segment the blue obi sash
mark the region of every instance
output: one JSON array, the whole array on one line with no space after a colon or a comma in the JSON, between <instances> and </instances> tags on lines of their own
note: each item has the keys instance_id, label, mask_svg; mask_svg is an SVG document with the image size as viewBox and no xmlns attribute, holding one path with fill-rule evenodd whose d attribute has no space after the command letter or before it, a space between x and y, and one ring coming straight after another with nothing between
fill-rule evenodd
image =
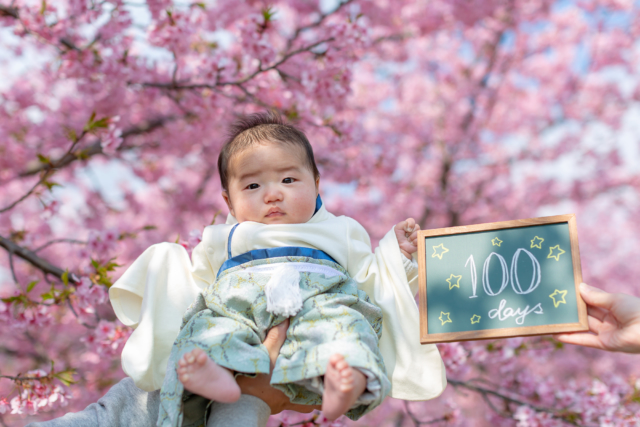
<instances>
[{"instance_id":1,"label":"blue obi sash","mask_svg":"<svg viewBox=\"0 0 640 427\"><path fill-rule=\"evenodd\" d=\"M230 232L227 246L228 250L228 259L222 265L217 274L218 277L223 271L251 261L269 258L292 256L305 257L330 261L338 264L333 258L323 251L305 247L285 247L262 249L257 249L232 257L231 250L231 244L233 235L238 225L237 223ZM318 194L314 216L322 205L322 200Z\"/></svg>"}]
</instances>

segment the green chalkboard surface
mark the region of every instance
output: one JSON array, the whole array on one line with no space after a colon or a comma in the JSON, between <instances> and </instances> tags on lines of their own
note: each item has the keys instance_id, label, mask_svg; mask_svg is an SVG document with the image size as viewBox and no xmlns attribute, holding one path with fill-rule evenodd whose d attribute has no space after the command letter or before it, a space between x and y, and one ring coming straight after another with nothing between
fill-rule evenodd
<instances>
[{"instance_id":1,"label":"green chalkboard surface","mask_svg":"<svg viewBox=\"0 0 640 427\"><path fill-rule=\"evenodd\" d=\"M586 308L576 289L582 280L574 214L433 230L419 231L421 343L430 343L579 331L588 330L586 319Z\"/></svg>"}]
</instances>

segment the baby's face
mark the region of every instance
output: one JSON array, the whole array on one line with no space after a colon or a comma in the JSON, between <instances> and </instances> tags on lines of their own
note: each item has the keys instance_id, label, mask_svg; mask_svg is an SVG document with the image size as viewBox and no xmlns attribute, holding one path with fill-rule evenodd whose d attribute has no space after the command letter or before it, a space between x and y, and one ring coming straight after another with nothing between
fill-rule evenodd
<instances>
[{"instance_id":1,"label":"baby's face","mask_svg":"<svg viewBox=\"0 0 640 427\"><path fill-rule=\"evenodd\" d=\"M305 164L303 149L296 146L275 144L268 141L253 146L235 155L230 159L229 168L228 193L223 191L223 196L229 207L231 213L239 222L250 221L267 224L294 224L307 222L314 214L319 181L314 179L314 175Z\"/></svg>"}]
</instances>

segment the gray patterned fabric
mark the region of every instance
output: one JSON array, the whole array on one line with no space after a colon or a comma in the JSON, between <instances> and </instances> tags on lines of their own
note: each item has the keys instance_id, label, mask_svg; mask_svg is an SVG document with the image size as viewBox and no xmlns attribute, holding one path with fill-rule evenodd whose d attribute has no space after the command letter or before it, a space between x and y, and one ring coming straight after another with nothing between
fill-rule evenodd
<instances>
[{"instance_id":1,"label":"gray patterned fabric","mask_svg":"<svg viewBox=\"0 0 640 427\"><path fill-rule=\"evenodd\" d=\"M173 346L162 391L158 425L164 427L186 425L185 418L197 419L199 414L187 413L186 403L195 396L185 391L177 376L175 365L184 354L196 348L201 348L218 364L238 373L252 374L269 372L269 357L266 349L262 344L268 330L286 319L266 312L266 299L263 290L271 275L267 273L245 271L254 266L286 262L305 262L328 266L342 273L331 277L312 272L301 272L300 288L304 303L301 311L291 319L286 341L280 351L272 376L271 384L285 393L294 404L321 405L322 382L319 377L324 375L330 356L336 353L342 354L349 364L364 371L368 380L366 393L346 415L352 419L357 419L380 404L389 391L390 385L378 347L382 321L381 310L371 302L365 293L357 289L356 284L341 266L333 262L304 257L278 257L251 261L224 271L187 310L181 330ZM204 408L191 408L200 412L200 416L204 419Z\"/></svg>"}]
</instances>

